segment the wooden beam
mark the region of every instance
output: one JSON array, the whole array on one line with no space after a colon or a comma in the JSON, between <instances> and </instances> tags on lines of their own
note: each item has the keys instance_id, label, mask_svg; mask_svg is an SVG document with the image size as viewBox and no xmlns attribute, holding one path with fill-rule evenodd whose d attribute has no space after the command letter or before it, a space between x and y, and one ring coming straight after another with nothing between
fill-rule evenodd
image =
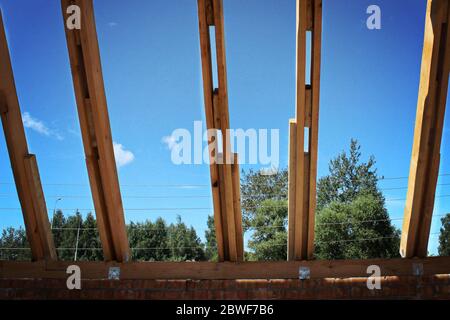
<instances>
[{"instance_id":1,"label":"wooden beam","mask_svg":"<svg viewBox=\"0 0 450 320\"><path fill-rule=\"evenodd\" d=\"M198 0L199 26L201 53L205 108L207 128L221 132L223 150L219 158L218 153L217 133L216 138L210 137L209 141L211 182L213 194L215 227L218 245L219 261L243 261L242 219L240 206L239 175L239 166L234 160L238 158L232 153L229 130L229 119L226 62L224 29L223 6L222 0ZM212 55L210 32L211 26L215 26L215 34L217 66L218 87L214 88L213 82ZM218 163L218 158L223 159L222 163Z\"/></svg>"},{"instance_id":2,"label":"wooden beam","mask_svg":"<svg viewBox=\"0 0 450 320\"><path fill-rule=\"evenodd\" d=\"M233 153L234 161L231 166L232 172L232 182L233 196L234 216L236 228L236 238L237 254L239 258L239 261L243 261L244 251L244 246L243 242L244 238L243 236L242 219L241 201L240 182L239 161L237 153Z\"/></svg>"},{"instance_id":3,"label":"wooden beam","mask_svg":"<svg viewBox=\"0 0 450 320\"><path fill-rule=\"evenodd\" d=\"M316 196L319 110L321 50L322 16L322 0L297 0L297 25L296 74L297 78L296 91L296 119L290 121L289 184L288 255L288 260L297 260L312 259L314 252L314 236ZM307 61L306 46L307 32L312 31L311 40L311 84L305 83ZM305 143L309 147L305 151ZM306 130L308 134L304 135Z\"/></svg>"},{"instance_id":4,"label":"wooden beam","mask_svg":"<svg viewBox=\"0 0 450 320\"><path fill-rule=\"evenodd\" d=\"M2 123L16 187L24 218L27 237L31 247L32 256L33 260L53 259L57 259L57 256L50 227L46 205L39 176L38 168L35 156L29 153L22 118L20 107L17 95L9 51L1 11L0 12L0 107Z\"/></svg>"},{"instance_id":5,"label":"wooden beam","mask_svg":"<svg viewBox=\"0 0 450 320\"><path fill-rule=\"evenodd\" d=\"M440 151L448 87L448 81L450 66L450 6L448 0L428 0L426 15L425 33L416 120L408 186L407 198L405 207L401 241L400 252L403 257L425 257L427 253L428 242L434 206L435 194L440 162Z\"/></svg>"},{"instance_id":6,"label":"wooden beam","mask_svg":"<svg viewBox=\"0 0 450 320\"><path fill-rule=\"evenodd\" d=\"M78 112L92 194L97 218L97 222L105 260L126 261L130 260L130 251L126 232L124 214L113 148L113 144L102 73L100 57L92 0L61 0L62 6L66 36L71 66ZM77 5L81 11L81 29L70 30L66 27L67 9L71 5Z\"/></svg>"},{"instance_id":7,"label":"wooden beam","mask_svg":"<svg viewBox=\"0 0 450 320\"><path fill-rule=\"evenodd\" d=\"M313 0L313 24L311 50L311 101L311 125L309 128L309 164L308 168L309 176L309 192L308 223L307 258L312 260L314 252L314 241L315 217L317 194L317 179L318 145L319 126L320 92L321 57L322 31L322 0ZM305 105L308 106L308 99ZM305 97L308 98L308 93Z\"/></svg>"},{"instance_id":8,"label":"wooden beam","mask_svg":"<svg viewBox=\"0 0 450 320\"><path fill-rule=\"evenodd\" d=\"M242 279L299 279L299 268L309 268L311 279L340 278L355 278L359 277L366 278L370 275L367 271L368 266L375 265L379 266L381 270L381 276L418 276L417 270L422 270L421 276L430 276L450 273L450 257L431 257L422 259L381 259L359 260L324 260L302 261L254 262L243 262L239 263L227 262L220 263L208 262L135 262L125 263L103 262L76 262L82 271L82 279L108 279L108 272L110 267L120 267L120 280L138 280L155 279L159 280L174 279L212 280L221 279L237 280ZM66 268L74 262L62 261L42 263L0 261L0 279L19 279L23 278L48 279L67 279Z\"/></svg>"},{"instance_id":9,"label":"wooden beam","mask_svg":"<svg viewBox=\"0 0 450 320\"><path fill-rule=\"evenodd\" d=\"M296 139L297 125L295 119L291 119L289 123L289 152L288 159L289 157L288 174L288 250L287 257L288 261L295 260L295 254L294 250L295 246L295 215L296 193L296 166L297 160L296 145L297 147Z\"/></svg>"}]
</instances>

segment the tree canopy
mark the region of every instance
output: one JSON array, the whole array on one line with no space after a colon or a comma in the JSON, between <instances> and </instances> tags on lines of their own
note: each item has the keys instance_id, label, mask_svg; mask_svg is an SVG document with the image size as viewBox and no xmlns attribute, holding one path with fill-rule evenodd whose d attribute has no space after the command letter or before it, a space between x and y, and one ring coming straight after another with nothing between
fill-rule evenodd
<instances>
[{"instance_id":1,"label":"tree canopy","mask_svg":"<svg viewBox=\"0 0 450 320\"><path fill-rule=\"evenodd\" d=\"M178 216L176 223L168 224L160 217L155 222L149 221L135 223L131 222L127 227L130 247L132 248L132 259L136 261L200 261L207 260L203 245L194 228L186 226ZM103 260L102 248L98 232L96 228L96 219L90 212L84 217L78 212L66 217L61 210L57 210L52 220L52 226L55 245L59 259L69 261L98 261ZM0 260L31 260L31 254L26 237L26 232L22 229L8 228L2 232L0 240Z\"/></svg>"},{"instance_id":2,"label":"tree canopy","mask_svg":"<svg viewBox=\"0 0 450 320\"><path fill-rule=\"evenodd\" d=\"M447 214L447 215L442 218L441 217L442 226L440 230L438 251L439 255L444 256L450 256L450 213Z\"/></svg>"},{"instance_id":3,"label":"tree canopy","mask_svg":"<svg viewBox=\"0 0 450 320\"><path fill-rule=\"evenodd\" d=\"M377 185L378 178L375 166L376 162L372 155L366 163L361 160L361 148L356 140L351 140L348 152L343 151L335 158L330 161L328 174L319 179L317 189L317 202L315 236L316 247L315 254L318 259L346 259L386 257L398 256L399 240L399 231L392 225L385 207L385 200ZM266 176L254 171L244 172L241 186L243 214L246 227L250 230L251 236L249 247L252 251L250 257L257 260L286 260L286 247L280 244L286 243L287 207L288 173L286 168L273 176Z\"/></svg>"},{"instance_id":4,"label":"tree canopy","mask_svg":"<svg viewBox=\"0 0 450 320\"><path fill-rule=\"evenodd\" d=\"M328 174L320 178L317 185L317 202L315 236L315 256L319 259L357 259L397 257L401 232L392 225L385 204L385 199L378 186L378 180L375 157L371 156L365 163L361 158L361 148L356 140L351 140L348 152L343 151L330 161ZM241 196L243 215L243 224L249 238L245 260L286 260L287 251L288 187L288 170L284 169L273 175L264 175L257 171L251 170L243 172L241 180ZM205 243L201 241L193 227L189 227L178 217L175 223L168 224L164 219L159 218L154 221L132 222L126 226L133 259L137 261L218 261L215 226L213 216L208 216ZM53 233L59 259L64 260L85 260L94 261L104 259L95 217L90 213L84 216L78 212L66 217L61 210L56 210L52 222ZM31 256L25 230L21 228L15 229L10 227L3 230L0 239L0 260L29 260ZM440 255L450 255L450 213L443 218L438 250Z\"/></svg>"}]
</instances>

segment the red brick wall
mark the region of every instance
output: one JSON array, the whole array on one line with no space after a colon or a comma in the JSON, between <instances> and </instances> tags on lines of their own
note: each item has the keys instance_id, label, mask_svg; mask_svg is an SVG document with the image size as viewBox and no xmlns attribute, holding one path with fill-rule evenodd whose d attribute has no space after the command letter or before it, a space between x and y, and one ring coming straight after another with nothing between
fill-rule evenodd
<instances>
[{"instance_id":1,"label":"red brick wall","mask_svg":"<svg viewBox=\"0 0 450 320\"><path fill-rule=\"evenodd\" d=\"M404 299L450 299L450 275L427 277L383 277L381 282L382 290L371 290L367 289L365 278L344 279L280 280L202 280L198 281L190 280L123 280L119 281L105 280L82 280L82 290L67 290L65 280L45 279L33 280L29 279L11 280L0 280L0 299L219 299L223 300L230 299L373 299Z\"/></svg>"}]
</instances>

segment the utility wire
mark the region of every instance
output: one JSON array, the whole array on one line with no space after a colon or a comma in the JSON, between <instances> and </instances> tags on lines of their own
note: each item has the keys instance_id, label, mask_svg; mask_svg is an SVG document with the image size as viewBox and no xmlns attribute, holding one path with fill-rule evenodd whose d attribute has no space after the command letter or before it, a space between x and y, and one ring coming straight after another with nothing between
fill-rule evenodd
<instances>
[{"instance_id":1,"label":"utility wire","mask_svg":"<svg viewBox=\"0 0 450 320\"><path fill-rule=\"evenodd\" d=\"M152 211L150 210L159 211L167 211L188 210L213 210L213 207L177 207L171 208L163 207L157 208L159 207L151 207L147 208L124 208L124 212L135 211ZM245 209L272 208L281 208L286 207L283 205L260 205L256 206L249 206L243 208ZM95 208L59 208L59 210L64 211L88 211L95 212ZM19 207L14 207L10 208L0 208L0 211L12 211L23 210ZM405 201L405 198L399 198L397 199L386 199L386 201ZM440 195L434 197L436 198L441 198L450 197L450 194ZM49 211L54 211L51 209L46 209Z\"/></svg>"},{"instance_id":2,"label":"utility wire","mask_svg":"<svg viewBox=\"0 0 450 320\"><path fill-rule=\"evenodd\" d=\"M315 241L315 243L325 244L336 243L344 243L364 241L377 241L387 239L391 239L398 238L395 236L388 236L384 237L367 238L357 239L334 240L330 241ZM141 247L129 248L132 250L164 250L187 249L198 249L204 247L201 245L197 246L181 247ZM65 247L56 248L56 250L82 250L89 251L87 250L95 251L99 251L104 249L96 247L88 248L79 248L71 247L63 248ZM12 247L8 248L0 248L0 250L31 250L31 248L17 248ZM285 246L288 244L272 244L272 246ZM439 235L441 233L430 233L430 237L431 236Z\"/></svg>"},{"instance_id":3,"label":"utility wire","mask_svg":"<svg viewBox=\"0 0 450 320\"><path fill-rule=\"evenodd\" d=\"M180 188L201 187L210 187L210 184L120 184L121 187L167 187ZM74 183L44 183L41 185L48 186L81 186L88 187L90 184ZM406 176L392 177L388 177L380 176L378 181L400 180L407 179L410 177ZM0 185L12 185L16 183L10 182L3 181L5 182L0 182ZM450 173L442 173L437 176L450 176Z\"/></svg>"},{"instance_id":4,"label":"utility wire","mask_svg":"<svg viewBox=\"0 0 450 320\"><path fill-rule=\"evenodd\" d=\"M373 222L403 221L403 218L389 218L387 219L376 219L356 221L335 222L325 223L316 223L316 226L323 225L340 225L357 224L361 224ZM74 231L79 229L82 230L98 230L98 228L88 228L82 227L78 228L72 227L74 228L66 227L61 228L59 227L53 227L52 230L62 231L63 230L70 230ZM254 230L265 229L270 229L285 228L285 225L273 225L271 226L266 226L250 227L248 228ZM135 225L130 228L140 229L163 230L164 228L152 226L148 227L143 225L141 226ZM433 218L445 217L447 214L441 214L439 215L432 215Z\"/></svg>"}]
</instances>

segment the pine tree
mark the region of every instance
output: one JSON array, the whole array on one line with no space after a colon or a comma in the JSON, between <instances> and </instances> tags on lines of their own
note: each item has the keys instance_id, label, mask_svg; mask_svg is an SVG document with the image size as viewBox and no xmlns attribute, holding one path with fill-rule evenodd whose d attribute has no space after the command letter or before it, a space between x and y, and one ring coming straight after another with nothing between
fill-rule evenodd
<instances>
[{"instance_id":1,"label":"pine tree","mask_svg":"<svg viewBox=\"0 0 450 320\"><path fill-rule=\"evenodd\" d=\"M197 235L195 230L193 227L189 228L182 221L179 215L175 224L171 224L168 229L168 238L169 246L172 250L173 253L170 260L177 261L202 261L206 259L203 245L200 239Z\"/></svg>"},{"instance_id":2,"label":"pine tree","mask_svg":"<svg viewBox=\"0 0 450 320\"><path fill-rule=\"evenodd\" d=\"M2 231L2 235L0 239L0 260L8 260L23 261L31 260L31 251L26 236L25 230L21 227L17 229L10 227Z\"/></svg>"},{"instance_id":3,"label":"pine tree","mask_svg":"<svg viewBox=\"0 0 450 320\"><path fill-rule=\"evenodd\" d=\"M216 236L214 220L214 216L208 216L207 223L207 229L205 232L206 243L205 248L205 252L206 258L210 261L218 261L218 252Z\"/></svg>"},{"instance_id":4,"label":"pine tree","mask_svg":"<svg viewBox=\"0 0 450 320\"><path fill-rule=\"evenodd\" d=\"M250 221L251 225L250 229L253 233L248 245L248 246L252 251L249 255L249 260L265 261L276 260L287 260L287 220L288 210L287 201L264 200L256 211L254 218Z\"/></svg>"},{"instance_id":5,"label":"pine tree","mask_svg":"<svg viewBox=\"0 0 450 320\"><path fill-rule=\"evenodd\" d=\"M440 256L450 256L450 213L445 216L445 217L441 218L442 226L440 230L439 241L439 245L438 252Z\"/></svg>"}]
</instances>

